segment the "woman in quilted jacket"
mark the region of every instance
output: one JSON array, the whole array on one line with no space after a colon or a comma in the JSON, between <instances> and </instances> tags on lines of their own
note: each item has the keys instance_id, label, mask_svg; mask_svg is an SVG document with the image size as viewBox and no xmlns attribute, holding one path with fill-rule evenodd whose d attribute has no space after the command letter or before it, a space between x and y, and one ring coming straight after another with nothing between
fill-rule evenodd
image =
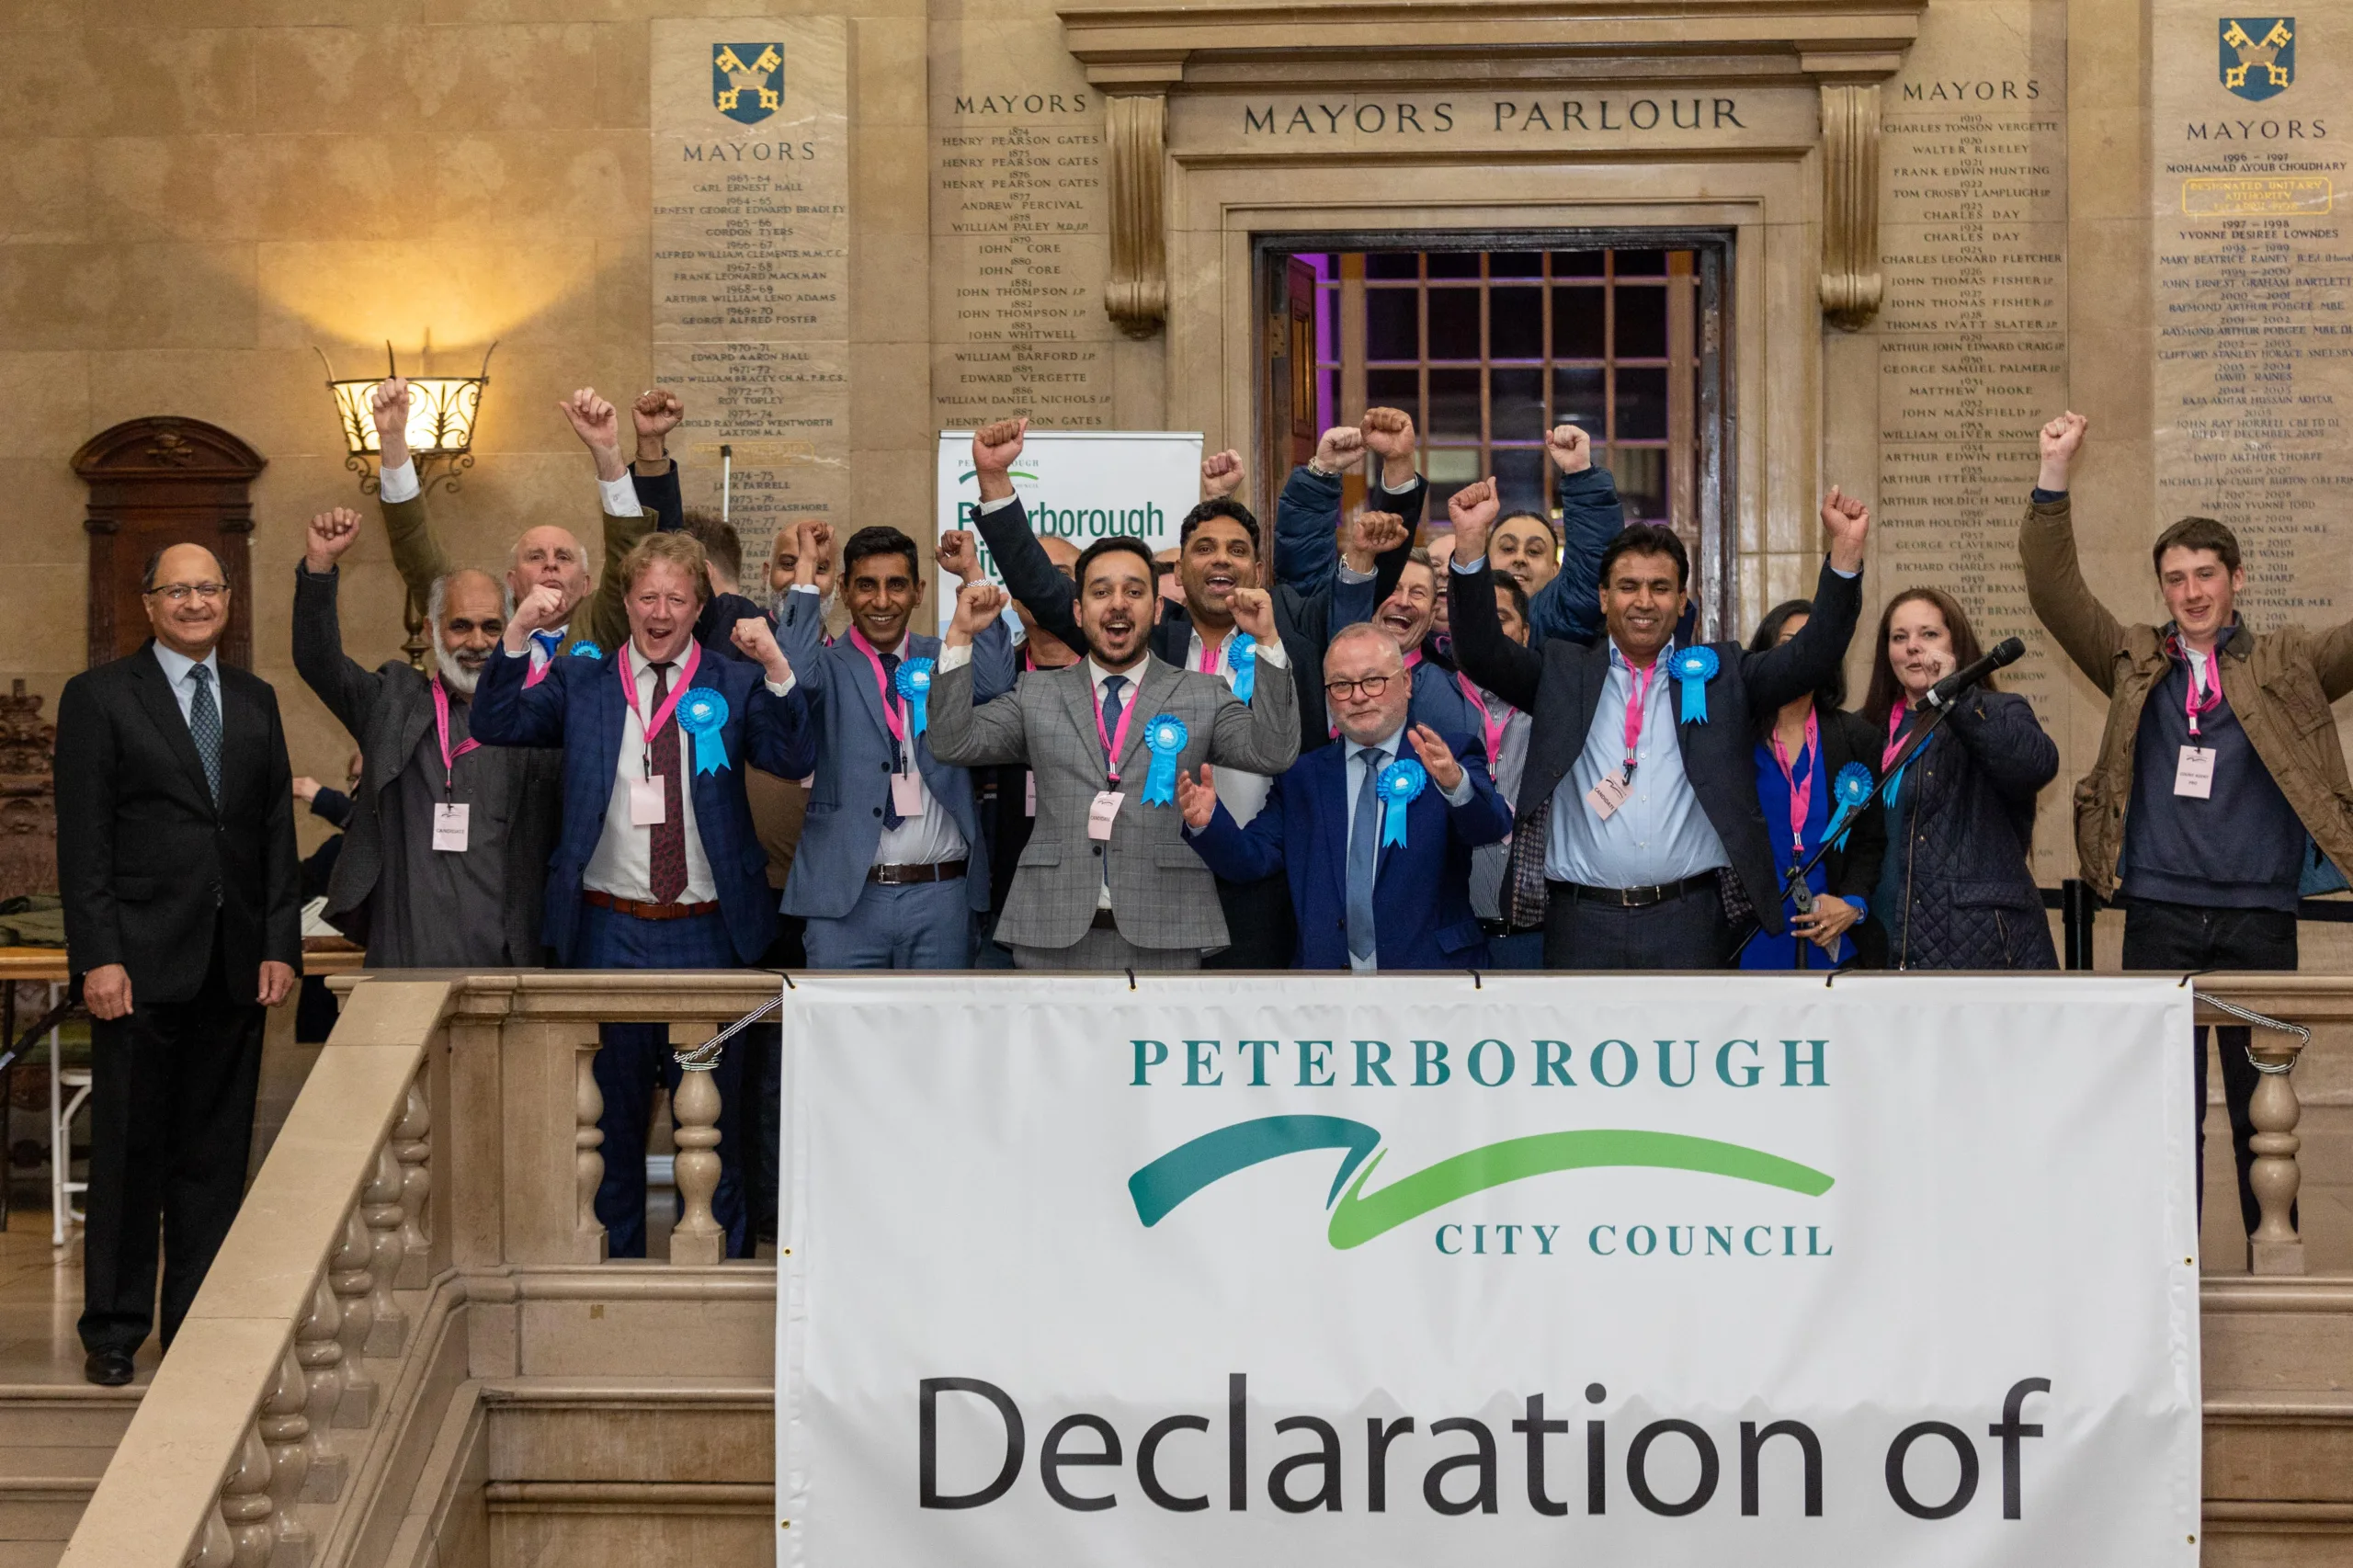
<instances>
[{"instance_id":1,"label":"woman in quilted jacket","mask_svg":"<svg viewBox=\"0 0 2353 1568\"><path fill-rule=\"evenodd\" d=\"M2059 753L2024 698L1997 691L1990 678L1965 691L1927 745L1881 788L1888 802L1885 854L1870 916L1883 927L1890 968L1958 970L2055 969L2057 958L2029 858L2037 792L2058 772ZM1896 595L1882 615L1864 715L1885 742L1883 767L1929 714L1924 699L1938 680L1981 656L1978 641L1961 605L1941 589L1919 586Z\"/></svg>"}]
</instances>

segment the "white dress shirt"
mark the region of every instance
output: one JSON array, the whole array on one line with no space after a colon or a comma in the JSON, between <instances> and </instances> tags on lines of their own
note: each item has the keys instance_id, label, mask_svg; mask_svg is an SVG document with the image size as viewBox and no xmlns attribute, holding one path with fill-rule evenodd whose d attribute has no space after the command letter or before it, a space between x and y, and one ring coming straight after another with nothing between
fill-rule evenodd
<instances>
[{"instance_id":1,"label":"white dress shirt","mask_svg":"<svg viewBox=\"0 0 2353 1568\"><path fill-rule=\"evenodd\" d=\"M1247 825L1263 809L1274 784L1270 777L1222 767L1215 770L1212 779L1213 791L1238 825ZM1213 673L1232 689L1236 676L1230 657L1238 629L1232 630L1219 642L1213 669L1203 672L1205 644L1197 628L1189 636L1186 668L1203 673Z\"/></svg>"},{"instance_id":2,"label":"white dress shirt","mask_svg":"<svg viewBox=\"0 0 2353 1568\"><path fill-rule=\"evenodd\" d=\"M602 834L583 878L584 886L619 898L652 902L651 836L655 828L631 824L630 780L649 777L644 721L653 717L655 671L631 641L622 656L636 683L637 707L626 712L615 782L608 798ZM682 731L677 737L687 882L676 902L695 903L716 901L715 881L699 834L692 790L693 747ZM670 674L673 692L685 676L683 657L673 663Z\"/></svg>"},{"instance_id":3,"label":"white dress shirt","mask_svg":"<svg viewBox=\"0 0 2353 1568\"><path fill-rule=\"evenodd\" d=\"M189 672L200 663L210 672L215 695L216 711L220 710L221 699L217 649L209 651L201 661L192 661L156 640L153 645L153 655L165 674L184 721L190 721L196 683L188 678Z\"/></svg>"},{"instance_id":4,"label":"white dress shirt","mask_svg":"<svg viewBox=\"0 0 2353 1568\"><path fill-rule=\"evenodd\" d=\"M1395 731L1369 747L1350 739L1342 738L1345 822L1344 848L1347 847L1358 821L1357 812L1367 770L1357 762L1359 756L1370 749L1386 753L1391 764L1410 754L1418 762L1420 754L1408 750L1404 722ZM1471 801L1475 791L1466 768L1452 789L1439 791L1449 807L1459 807ZM1351 971L1374 973L1379 968L1377 950L1360 957L1350 951ZM1381 819L1377 809L1375 822Z\"/></svg>"}]
</instances>

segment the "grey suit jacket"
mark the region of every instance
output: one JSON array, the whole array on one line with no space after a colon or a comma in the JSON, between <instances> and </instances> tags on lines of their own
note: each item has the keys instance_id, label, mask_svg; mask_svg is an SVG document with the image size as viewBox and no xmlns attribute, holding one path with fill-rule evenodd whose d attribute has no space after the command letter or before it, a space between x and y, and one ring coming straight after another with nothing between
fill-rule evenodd
<instances>
[{"instance_id":1,"label":"grey suit jacket","mask_svg":"<svg viewBox=\"0 0 2353 1568\"><path fill-rule=\"evenodd\" d=\"M1076 944L1090 926L1106 872L1120 936L1138 948L1216 949L1229 941L1213 876L1181 836L1182 816L1175 805L1147 806L1142 800L1152 759L1143 739L1150 721L1165 712L1183 721L1188 735L1177 766L1197 775L1203 763L1270 776L1282 773L1296 758L1300 739L1295 681L1259 678L1246 707L1217 678L1149 657L1138 667L1137 714L1120 764L1121 805L1108 844L1094 843L1087 834L1090 803L1108 786L1088 662L1026 675L1011 694L975 706L971 663L937 678L930 697L929 734L934 756L961 767L1025 764L1036 774L1038 812L995 933L1006 944L1058 949Z\"/></svg>"},{"instance_id":2,"label":"grey suit jacket","mask_svg":"<svg viewBox=\"0 0 2353 1568\"><path fill-rule=\"evenodd\" d=\"M303 680L360 744L364 767L342 846L330 879L325 916L355 940L367 943L367 906L383 872L382 790L410 762L424 734L435 722L430 681L402 660L392 660L371 672L347 656L341 643L336 599L339 574L316 576L298 562L293 631L294 661ZM537 749L515 754L507 811L507 879L501 921L514 962L533 966L540 961L545 870L560 826L562 752Z\"/></svg>"}]
</instances>

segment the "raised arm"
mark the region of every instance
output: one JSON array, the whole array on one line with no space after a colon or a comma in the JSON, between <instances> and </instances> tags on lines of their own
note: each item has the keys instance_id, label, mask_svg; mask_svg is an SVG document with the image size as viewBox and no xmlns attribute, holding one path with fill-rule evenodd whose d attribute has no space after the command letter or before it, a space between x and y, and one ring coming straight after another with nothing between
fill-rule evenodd
<instances>
[{"instance_id":1,"label":"raised arm","mask_svg":"<svg viewBox=\"0 0 2353 1568\"><path fill-rule=\"evenodd\" d=\"M560 747L564 744L566 688L574 668L583 666L601 672L602 662L560 658L549 663L544 678L535 685L527 685L530 664L528 653L529 633L555 624L562 598L556 588L543 585L534 587L509 619L499 652L485 663L472 707L471 734L484 744Z\"/></svg>"},{"instance_id":2,"label":"raised arm","mask_svg":"<svg viewBox=\"0 0 2353 1568\"><path fill-rule=\"evenodd\" d=\"M735 619L729 631L730 641L741 658L760 666L764 679L752 687L746 700L744 742L748 765L782 778L806 778L817 767L818 748L808 700L766 617L756 613Z\"/></svg>"},{"instance_id":3,"label":"raised arm","mask_svg":"<svg viewBox=\"0 0 2353 1568\"><path fill-rule=\"evenodd\" d=\"M595 460L602 509L602 564L596 587L585 608L589 636L608 652L627 641L629 631L620 564L636 543L654 530L654 517L642 507L621 455L619 414L613 404L585 386L557 405Z\"/></svg>"},{"instance_id":4,"label":"raised arm","mask_svg":"<svg viewBox=\"0 0 2353 1568\"><path fill-rule=\"evenodd\" d=\"M1496 610L1493 575L1486 556L1487 537L1501 506L1493 479L1483 479L1461 488L1449 498L1449 510L1456 540L1453 558L1446 573L1449 623L1458 665L1477 684L1522 710L1533 710L1542 668L1542 655L1504 635Z\"/></svg>"},{"instance_id":5,"label":"raised arm","mask_svg":"<svg viewBox=\"0 0 2353 1568\"><path fill-rule=\"evenodd\" d=\"M2093 593L2083 577L2074 534L2068 488L2070 465L2087 434L2087 419L2070 411L2047 423L2039 435L2040 459L2036 496L2030 500L2020 531L2019 545L2029 604L2041 623L2081 671L2104 693L2112 693L2118 655L2123 649L2123 627Z\"/></svg>"},{"instance_id":6,"label":"raised arm","mask_svg":"<svg viewBox=\"0 0 2353 1568\"><path fill-rule=\"evenodd\" d=\"M312 517L308 528L304 558L297 569L292 627L292 651L295 666L302 680L354 737L363 737L382 687L382 676L349 659L341 643L339 627L339 559L357 540L360 516L350 508L337 507Z\"/></svg>"},{"instance_id":7,"label":"raised arm","mask_svg":"<svg viewBox=\"0 0 2353 1568\"><path fill-rule=\"evenodd\" d=\"M369 413L380 439L379 502L395 567L408 591L420 607L425 604L433 583L450 571L450 562L434 534L405 435L414 396L404 378L394 377L378 384L370 393Z\"/></svg>"},{"instance_id":8,"label":"raised arm","mask_svg":"<svg viewBox=\"0 0 2353 1568\"><path fill-rule=\"evenodd\" d=\"M967 585L960 593L929 697L926 734L934 757L951 766L974 767L1028 763L1027 730L1017 695L1014 699L976 703L973 644L988 627L998 620L1009 598L1003 589L985 582Z\"/></svg>"},{"instance_id":9,"label":"raised arm","mask_svg":"<svg viewBox=\"0 0 2353 1568\"><path fill-rule=\"evenodd\" d=\"M1818 576L1812 616L1796 635L1773 649L1741 655L1751 711L1768 712L1828 684L1843 665L1859 618L1861 604L1859 572L1870 524L1869 508L1834 486L1824 502L1821 517L1832 546Z\"/></svg>"},{"instance_id":10,"label":"raised arm","mask_svg":"<svg viewBox=\"0 0 2353 1568\"><path fill-rule=\"evenodd\" d=\"M1292 471L1279 497L1276 509L1275 582L1304 597L1332 586L1327 623L1333 629L1364 619L1392 591L1411 553L1413 534L1426 502L1427 485L1413 467L1414 434L1410 417L1397 410L1368 410L1365 427L1338 426L1325 432L1311 462ZM1370 439L1399 453L1395 458L1383 451L1383 477L1379 492L1368 498L1367 509L1400 518L1403 533L1368 560L1344 555L1339 541L1343 473L1363 459Z\"/></svg>"},{"instance_id":11,"label":"raised arm","mask_svg":"<svg viewBox=\"0 0 2353 1568\"><path fill-rule=\"evenodd\" d=\"M1297 758L1300 744L1297 684L1290 678L1258 678L1246 706L1229 693L1217 708L1210 739L1209 763L1271 777L1282 774ZM1269 671L1288 672L1288 659L1275 629L1271 597L1263 589L1236 589L1232 599L1235 624L1256 640L1262 677Z\"/></svg>"},{"instance_id":12,"label":"raised arm","mask_svg":"<svg viewBox=\"0 0 2353 1568\"><path fill-rule=\"evenodd\" d=\"M975 526L995 558L997 570L1012 597L1020 602L1041 630L1075 650L1086 646L1074 613L1075 585L1053 562L1038 540L1011 483L1009 469L1022 450L1027 419L997 421L974 432L972 452L979 485L980 501L974 516Z\"/></svg>"},{"instance_id":13,"label":"raised arm","mask_svg":"<svg viewBox=\"0 0 2353 1568\"><path fill-rule=\"evenodd\" d=\"M1564 422L1547 437L1547 451L1555 472L1555 499L1561 510L1562 559L1558 574L1532 597L1529 608L1529 645L1536 648L1551 636L1588 643L1601 633L1598 600L1600 560L1608 544L1624 527L1623 508L1609 472L1592 464L1590 438L1581 427Z\"/></svg>"},{"instance_id":14,"label":"raised arm","mask_svg":"<svg viewBox=\"0 0 2353 1568\"><path fill-rule=\"evenodd\" d=\"M683 419L683 402L668 388L655 387L641 394L631 407L631 420L635 437L635 459L631 468L631 479L637 483L642 505L657 515L659 529L676 532L683 528L682 518L676 517L678 491L677 472L667 449L667 437ZM666 494L669 509L656 505L654 497ZM656 484L652 497L647 491L648 483ZM666 493L657 482L667 479Z\"/></svg>"}]
</instances>

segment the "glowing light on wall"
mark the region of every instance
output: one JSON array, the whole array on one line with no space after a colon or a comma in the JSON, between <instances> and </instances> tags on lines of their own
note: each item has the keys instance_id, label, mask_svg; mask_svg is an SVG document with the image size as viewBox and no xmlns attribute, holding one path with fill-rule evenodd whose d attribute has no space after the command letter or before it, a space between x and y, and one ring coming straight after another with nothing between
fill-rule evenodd
<instances>
[{"instance_id":1,"label":"glowing light on wall","mask_svg":"<svg viewBox=\"0 0 2353 1568\"><path fill-rule=\"evenodd\" d=\"M472 377L410 377L411 406L406 429L407 444L425 488L439 483L454 492L461 473L474 464L472 448L481 401L488 381L487 368L495 342L484 353L480 372ZM362 493L374 493L378 479L367 460L381 457L381 438L369 409L374 389L399 374L392 347L387 342L387 377L337 380L323 349L318 351L342 426L347 450L346 467L359 474ZM437 463L448 465L437 478L432 472Z\"/></svg>"}]
</instances>

